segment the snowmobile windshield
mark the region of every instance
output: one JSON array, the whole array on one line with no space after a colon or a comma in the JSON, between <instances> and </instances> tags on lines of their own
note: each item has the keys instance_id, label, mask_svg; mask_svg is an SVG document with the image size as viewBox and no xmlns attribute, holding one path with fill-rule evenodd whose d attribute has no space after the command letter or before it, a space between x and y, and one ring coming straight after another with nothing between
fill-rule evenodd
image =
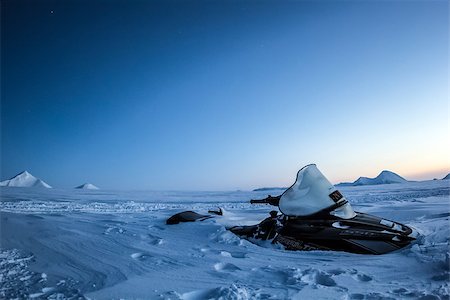
<instances>
[{"instance_id":1,"label":"snowmobile windshield","mask_svg":"<svg viewBox=\"0 0 450 300\"><path fill-rule=\"evenodd\" d=\"M279 206L281 212L288 216L295 216L299 217L311 215L328 208L337 207L329 213L331 214L346 219L352 218L356 215L351 206L338 190L332 185L318 169L315 164L304 166L297 174L296 182L281 195Z\"/></svg>"}]
</instances>

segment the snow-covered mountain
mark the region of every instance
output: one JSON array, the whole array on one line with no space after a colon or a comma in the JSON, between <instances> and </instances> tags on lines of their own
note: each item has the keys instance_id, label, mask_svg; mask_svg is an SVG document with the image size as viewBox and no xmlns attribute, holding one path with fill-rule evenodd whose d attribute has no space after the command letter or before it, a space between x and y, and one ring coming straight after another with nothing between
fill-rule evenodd
<instances>
[{"instance_id":1,"label":"snow-covered mountain","mask_svg":"<svg viewBox=\"0 0 450 300\"><path fill-rule=\"evenodd\" d=\"M443 178L441 179L444 180L449 180L450 178L450 173L448 174Z\"/></svg>"},{"instance_id":2,"label":"snow-covered mountain","mask_svg":"<svg viewBox=\"0 0 450 300\"><path fill-rule=\"evenodd\" d=\"M90 183L87 183L83 184L74 188L79 189L84 189L92 190L96 190L100 189L96 186Z\"/></svg>"},{"instance_id":3,"label":"snow-covered mountain","mask_svg":"<svg viewBox=\"0 0 450 300\"><path fill-rule=\"evenodd\" d=\"M386 184L399 183L404 183L408 182L407 180L395 173L390 171L384 170L378 176L374 178L362 177L359 178L355 181L351 183L344 183L336 184L339 186L351 186L372 185Z\"/></svg>"},{"instance_id":4,"label":"snow-covered mountain","mask_svg":"<svg viewBox=\"0 0 450 300\"><path fill-rule=\"evenodd\" d=\"M40 179L35 177L27 171L24 171L8 180L2 181L0 182L0 186L17 187L35 187L50 188L52 187L45 182Z\"/></svg>"}]
</instances>

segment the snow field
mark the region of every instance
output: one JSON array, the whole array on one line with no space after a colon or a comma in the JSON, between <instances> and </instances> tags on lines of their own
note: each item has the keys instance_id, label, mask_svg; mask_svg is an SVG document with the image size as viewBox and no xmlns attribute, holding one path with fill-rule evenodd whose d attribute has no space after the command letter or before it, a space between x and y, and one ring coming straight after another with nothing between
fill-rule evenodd
<instances>
[{"instance_id":1,"label":"snow field","mask_svg":"<svg viewBox=\"0 0 450 300\"><path fill-rule=\"evenodd\" d=\"M357 211L365 212L407 224L415 228L421 234L412 246L393 253L378 256L326 251L294 252L266 243L254 244L238 237L226 230L226 226L254 224L265 218L273 207L247 204L249 199L263 197L269 192L194 193L190 192L140 192L136 193L100 191L49 190L1 188L1 213L0 298L41 298L56 299L75 298L81 295L93 299L322 299L449 299L449 284L450 188L445 181L430 181L419 183L396 184L365 187L345 187L339 188ZM185 210L193 210L203 213L218 206L224 207L224 216L193 223L166 226L165 221L172 214Z\"/></svg>"}]
</instances>

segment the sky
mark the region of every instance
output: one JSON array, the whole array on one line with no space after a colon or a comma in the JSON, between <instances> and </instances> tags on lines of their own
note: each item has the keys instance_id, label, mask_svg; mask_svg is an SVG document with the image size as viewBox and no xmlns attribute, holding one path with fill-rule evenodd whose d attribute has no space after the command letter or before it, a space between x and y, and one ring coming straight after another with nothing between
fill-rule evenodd
<instances>
[{"instance_id":1,"label":"sky","mask_svg":"<svg viewBox=\"0 0 450 300\"><path fill-rule=\"evenodd\" d=\"M448 80L449 5L447 1L117 1L18 1L1 1L1 180L7 179L26 169L54 187L69 188L88 181L104 189L203 190L251 189L266 186L288 186L293 183L297 171L306 164L315 163L331 182L352 181L361 176L374 177L383 170L391 170L408 179L419 180L445 176L450 170L450 116Z\"/></svg>"}]
</instances>

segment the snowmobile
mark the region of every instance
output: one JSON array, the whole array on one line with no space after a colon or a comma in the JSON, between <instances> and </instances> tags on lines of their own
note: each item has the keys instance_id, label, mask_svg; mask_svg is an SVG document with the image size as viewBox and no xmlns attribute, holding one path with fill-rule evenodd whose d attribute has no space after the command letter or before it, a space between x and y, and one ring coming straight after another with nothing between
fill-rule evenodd
<instances>
[{"instance_id":1,"label":"snowmobile","mask_svg":"<svg viewBox=\"0 0 450 300\"><path fill-rule=\"evenodd\" d=\"M275 244L282 244L286 250L324 250L343 251L362 254L385 254L407 246L416 238L417 233L407 226L393 221L367 214L354 211L347 199L332 185L318 169L314 163L304 167L298 171L295 183L279 196L272 196L259 200L250 200L251 204L269 204L279 208L280 214L276 210L270 211L270 216L258 224L250 226L235 226L227 229L235 234L250 241L259 240L268 240ZM189 211L174 215L167 220L167 224L203 220L213 217L212 215L202 215ZM222 210L209 212L221 216Z\"/></svg>"}]
</instances>

